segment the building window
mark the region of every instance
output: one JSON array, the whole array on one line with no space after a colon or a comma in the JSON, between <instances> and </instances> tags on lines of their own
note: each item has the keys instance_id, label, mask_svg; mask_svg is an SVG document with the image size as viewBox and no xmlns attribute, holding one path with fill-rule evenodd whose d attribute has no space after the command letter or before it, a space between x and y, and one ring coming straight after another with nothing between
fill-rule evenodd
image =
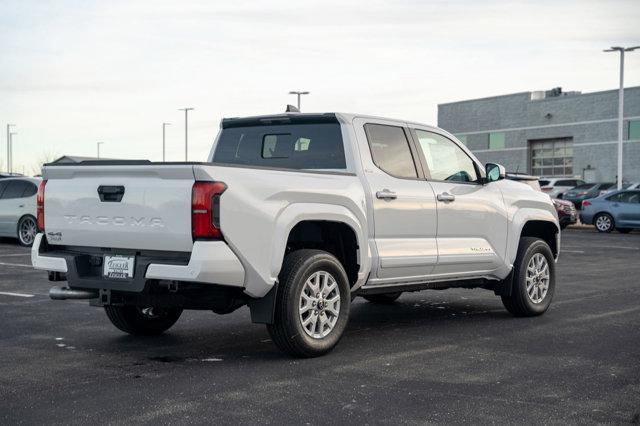
<instances>
[{"instance_id":1,"label":"building window","mask_svg":"<svg viewBox=\"0 0 640 426\"><path fill-rule=\"evenodd\" d=\"M536 176L543 176L547 177L558 176L573 176L573 142L572 138L563 138L561 139L550 139L546 140L530 141L531 153L531 173Z\"/></svg>"},{"instance_id":2,"label":"building window","mask_svg":"<svg viewBox=\"0 0 640 426\"><path fill-rule=\"evenodd\" d=\"M629 122L628 135L628 140L640 140L640 121L631 121Z\"/></svg>"},{"instance_id":3,"label":"building window","mask_svg":"<svg viewBox=\"0 0 640 426\"><path fill-rule=\"evenodd\" d=\"M467 144L467 136L465 135L454 135L456 138L466 146Z\"/></svg>"},{"instance_id":4,"label":"building window","mask_svg":"<svg viewBox=\"0 0 640 426\"><path fill-rule=\"evenodd\" d=\"M505 148L505 134L501 132L497 132L495 133L490 133L489 136L489 149L492 150L500 150Z\"/></svg>"}]
</instances>

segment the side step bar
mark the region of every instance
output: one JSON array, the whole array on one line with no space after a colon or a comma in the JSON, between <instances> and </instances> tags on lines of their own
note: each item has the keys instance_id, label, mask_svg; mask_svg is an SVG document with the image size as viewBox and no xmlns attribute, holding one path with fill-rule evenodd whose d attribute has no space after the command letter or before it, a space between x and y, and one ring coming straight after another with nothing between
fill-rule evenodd
<instances>
[{"instance_id":1,"label":"side step bar","mask_svg":"<svg viewBox=\"0 0 640 426\"><path fill-rule=\"evenodd\" d=\"M54 300L63 300L72 299L76 300L93 299L98 298L98 291L81 290L71 289L67 287L63 287L53 286L49 291L49 297Z\"/></svg>"}]
</instances>

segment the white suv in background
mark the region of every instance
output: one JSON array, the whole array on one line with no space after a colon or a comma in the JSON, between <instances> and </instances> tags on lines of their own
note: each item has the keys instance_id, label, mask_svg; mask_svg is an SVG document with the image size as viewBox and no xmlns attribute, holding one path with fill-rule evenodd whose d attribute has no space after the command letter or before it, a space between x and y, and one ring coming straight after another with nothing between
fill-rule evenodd
<instances>
[{"instance_id":1,"label":"white suv in background","mask_svg":"<svg viewBox=\"0 0 640 426\"><path fill-rule=\"evenodd\" d=\"M569 190L577 186L585 183L583 180L571 178L548 178L540 177L539 183L543 192L547 193L550 197L555 198L563 198L564 193Z\"/></svg>"}]
</instances>

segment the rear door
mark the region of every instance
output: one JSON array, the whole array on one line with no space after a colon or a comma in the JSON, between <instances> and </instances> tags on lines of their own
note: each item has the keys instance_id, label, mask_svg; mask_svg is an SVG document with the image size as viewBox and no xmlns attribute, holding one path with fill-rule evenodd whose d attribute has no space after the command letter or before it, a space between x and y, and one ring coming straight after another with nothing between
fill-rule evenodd
<instances>
[{"instance_id":1,"label":"rear door","mask_svg":"<svg viewBox=\"0 0 640 426\"><path fill-rule=\"evenodd\" d=\"M437 239L439 258L434 274L455 276L476 275L489 272L501 266L506 253L507 230L508 224L502 195L498 184L482 185L479 167L465 150L454 141L432 129L413 128L412 131L427 178L436 195L438 220Z\"/></svg>"},{"instance_id":2,"label":"rear door","mask_svg":"<svg viewBox=\"0 0 640 426\"><path fill-rule=\"evenodd\" d=\"M401 279L417 279L431 274L437 262L437 245L436 240L437 218L434 194L430 185L425 181L421 168L417 166L417 154L410 140L408 129L396 122L381 120L356 118L353 124L359 140L367 142L360 145L361 157L373 207L374 240L378 255L378 263L375 273L378 283L391 282Z\"/></svg>"}]
</instances>

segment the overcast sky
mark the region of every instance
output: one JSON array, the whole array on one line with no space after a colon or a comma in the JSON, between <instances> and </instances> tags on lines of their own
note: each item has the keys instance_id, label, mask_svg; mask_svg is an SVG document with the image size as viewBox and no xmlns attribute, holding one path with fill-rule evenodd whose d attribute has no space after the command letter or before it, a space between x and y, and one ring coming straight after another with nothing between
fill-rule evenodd
<instances>
[{"instance_id":1,"label":"overcast sky","mask_svg":"<svg viewBox=\"0 0 640 426\"><path fill-rule=\"evenodd\" d=\"M311 94L303 99L304 112L336 111L365 113L437 124L437 103L562 86L564 90L598 91L618 87L618 56L601 50L612 45L640 45L640 0L566 1L369 1L152 1L0 1L0 162L6 164L5 123L15 123L14 164L28 171L45 154L95 156L97 140L105 142L101 150L104 157L161 159L162 121L171 122L167 135L167 160L183 161L184 119L178 107L195 107L190 114L190 160L205 160L222 117L278 113L295 100L288 90L310 90ZM627 55L626 86L640 85L640 51Z\"/></svg>"}]
</instances>

